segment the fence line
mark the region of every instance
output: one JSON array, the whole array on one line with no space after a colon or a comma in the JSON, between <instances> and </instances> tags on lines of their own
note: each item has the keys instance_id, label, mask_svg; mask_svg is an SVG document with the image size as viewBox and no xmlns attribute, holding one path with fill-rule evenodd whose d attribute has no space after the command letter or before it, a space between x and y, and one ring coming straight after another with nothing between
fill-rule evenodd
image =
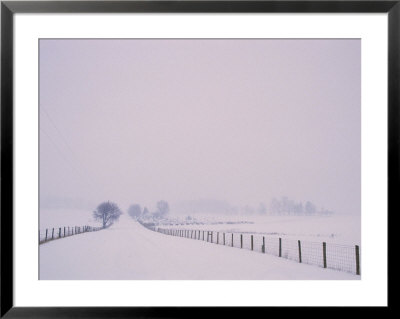
<instances>
[{"instance_id":1,"label":"fence line","mask_svg":"<svg viewBox=\"0 0 400 319\"><path fill-rule=\"evenodd\" d=\"M176 236L199 240L225 246L246 249L262 253L268 254L306 264L315 265L320 267L343 271L359 275L361 274L360 259L361 261L360 246L357 245L353 246L322 242L323 243L296 240L277 237L269 237L256 234L228 233L215 231L161 228L151 224L142 223L142 225L151 230L167 235Z\"/></svg>"},{"instance_id":2,"label":"fence line","mask_svg":"<svg viewBox=\"0 0 400 319\"><path fill-rule=\"evenodd\" d=\"M88 232L98 231L104 229L103 227L94 227L85 225L83 226L67 226L52 228L47 228L43 230L39 230L39 245L53 240L72 236Z\"/></svg>"}]
</instances>

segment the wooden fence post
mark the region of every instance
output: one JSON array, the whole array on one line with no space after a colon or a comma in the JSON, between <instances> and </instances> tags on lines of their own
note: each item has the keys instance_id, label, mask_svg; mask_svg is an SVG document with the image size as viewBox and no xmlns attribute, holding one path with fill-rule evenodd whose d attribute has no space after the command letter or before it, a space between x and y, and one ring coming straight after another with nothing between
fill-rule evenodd
<instances>
[{"instance_id":1,"label":"wooden fence post","mask_svg":"<svg viewBox=\"0 0 400 319\"><path fill-rule=\"evenodd\" d=\"M52 228L52 239L54 239L54 228Z\"/></svg>"},{"instance_id":2,"label":"wooden fence post","mask_svg":"<svg viewBox=\"0 0 400 319\"><path fill-rule=\"evenodd\" d=\"M265 253L266 252L265 245L265 236L263 236L263 241L262 252Z\"/></svg>"},{"instance_id":3,"label":"wooden fence post","mask_svg":"<svg viewBox=\"0 0 400 319\"><path fill-rule=\"evenodd\" d=\"M356 263L356 274L359 275L360 275L360 260L359 247L357 244L355 247Z\"/></svg>"},{"instance_id":4,"label":"wooden fence post","mask_svg":"<svg viewBox=\"0 0 400 319\"><path fill-rule=\"evenodd\" d=\"M223 233L223 244L225 247L225 233Z\"/></svg>"},{"instance_id":5,"label":"wooden fence post","mask_svg":"<svg viewBox=\"0 0 400 319\"><path fill-rule=\"evenodd\" d=\"M232 236L230 237L232 237L232 241L231 246L234 247L234 235L232 232Z\"/></svg>"},{"instance_id":6,"label":"wooden fence post","mask_svg":"<svg viewBox=\"0 0 400 319\"><path fill-rule=\"evenodd\" d=\"M46 240L47 242L48 233L48 229L46 228L45 242Z\"/></svg>"},{"instance_id":7,"label":"wooden fence post","mask_svg":"<svg viewBox=\"0 0 400 319\"><path fill-rule=\"evenodd\" d=\"M213 232L211 232L211 243L213 243Z\"/></svg>"},{"instance_id":8,"label":"wooden fence post","mask_svg":"<svg viewBox=\"0 0 400 319\"><path fill-rule=\"evenodd\" d=\"M59 229L59 236L57 237L61 238L61 226Z\"/></svg>"},{"instance_id":9,"label":"wooden fence post","mask_svg":"<svg viewBox=\"0 0 400 319\"><path fill-rule=\"evenodd\" d=\"M327 268L327 264L326 251L326 242L323 242L323 262L324 268Z\"/></svg>"},{"instance_id":10,"label":"wooden fence post","mask_svg":"<svg viewBox=\"0 0 400 319\"><path fill-rule=\"evenodd\" d=\"M299 256L299 263L302 263L301 247L301 243L300 240L298 240L298 244Z\"/></svg>"},{"instance_id":11,"label":"wooden fence post","mask_svg":"<svg viewBox=\"0 0 400 319\"><path fill-rule=\"evenodd\" d=\"M217 246L219 243L219 232L217 232Z\"/></svg>"},{"instance_id":12,"label":"wooden fence post","mask_svg":"<svg viewBox=\"0 0 400 319\"><path fill-rule=\"evenodd\" d=\"M251 250L253 250L253 235L251 235Z\"/></svg>"},{"instance_id":13,"label":"wooden fence post","mask_svg":"<svg viewBox=\"0 0 400 319\"><path fill-rule=\"evenodd\" d=\"M279 257L283 256L282 255L282 246L281 242L282 242L281 238L279 238Z\"/></svg>"},{"instance_id":14,"label":"wooden fence post","mask_svg":"<svg viewBox=\"0 0 400 319\"><path fill-rule=\"evenodd\" d=\"M244 235L240 234L241 246L242 249L243 247L243 236Z\"/></svg>"},{"instance_id":15,"label":"wooden fence post","mask_svg":"<svg viewBox=\"0 0 400 319\"><path fill-rule=\"evenodd\" d=\"M66 227L64 225L64 239L65 237L65 233Z\"/></svg>"}]
</instances>

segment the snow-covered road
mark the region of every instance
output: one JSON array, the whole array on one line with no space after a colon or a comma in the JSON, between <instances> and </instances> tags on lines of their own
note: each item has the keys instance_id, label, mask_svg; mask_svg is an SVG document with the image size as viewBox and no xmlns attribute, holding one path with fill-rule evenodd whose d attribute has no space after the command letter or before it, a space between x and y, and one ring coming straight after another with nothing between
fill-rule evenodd
<instances>
[{"instance_id":1,"label":"snow-covered road","mask_svg":"<svg viewBox=\"0 0 400 319\"><path fill-rule=\"evenodd\" d=\"M168 236L148 230L126 215L122 215L119 222L105 230L73 236L40 245L40 279L82 279L109 280L150 279L156 280L165 279L183 279L187 280L206 279L244 280L259 279L343 279L358 280L360 276L298 263L273 256L209 243L197 240Z\"/></svg>"}]
</instances>

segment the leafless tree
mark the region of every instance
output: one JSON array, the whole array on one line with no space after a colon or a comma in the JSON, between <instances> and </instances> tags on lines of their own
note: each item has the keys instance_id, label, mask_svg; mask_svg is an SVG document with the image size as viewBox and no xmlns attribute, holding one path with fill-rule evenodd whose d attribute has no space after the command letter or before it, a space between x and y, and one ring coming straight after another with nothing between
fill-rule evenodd
<instances>
[{"instance_id":1,"label":"leafless tree","mask_svg":"<svg viewBox=\"0 0 400 319\"><path fill-rule=\"evenodd\" d=\"M103 228L105 228L109 226L114 223L114 221L118 220L122 212L119 208L116 203L111 202L107 201L102 203L98 206L96 211L93 212L93 216L95 220L99 220L103 223Z\"/></svg>"},{"instance_id":2,"label":"leafless tree","mask_svg":"<svg viewBox=\"0 0 400 319\"><path fill-rule=\"evenodd\" d=\"M133 218L135 219L139 218L142 214L142 211L140 205L136 204L134 204L130 206L128 210L128 214Z\"/></svg>"},{"instance_id":3,"label":"leafless tree","mask_svg":"<svg viewBox=\"0 0 400 319\"><path fill-rule=\"evenodd\" d=\"M165 217L165 215L167 215L169 211L169 206L168 202L164 201L165 200L161 200L157 202L157 207L158 211L154 214L156 217L161 218Z\"/></svg>"}]
</instances>

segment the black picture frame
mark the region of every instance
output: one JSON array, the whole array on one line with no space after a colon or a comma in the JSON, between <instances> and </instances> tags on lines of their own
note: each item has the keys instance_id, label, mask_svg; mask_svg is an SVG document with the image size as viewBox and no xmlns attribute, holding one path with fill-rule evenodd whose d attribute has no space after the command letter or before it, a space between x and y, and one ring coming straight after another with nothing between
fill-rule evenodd
<instances>
[{"instance_id":1,"label":"black picture frame","mask_svg":"<svg viewBox=\"0 0 400 319\"><path fill-rule=\"evenodd\" d=\"M269 315L273 314L280 315L281 311L274 307L229 308L221 307L217 308L169 307L33 307L15 307L13 301L13 138L13 21L15 13L111 13L134 12L205 13L241 12L252 13L261 12L284 13L388 13L388 153L388 209L389 225L393 225L390 217L398 212L399 166L399 143L400 69L400 0L390 1L372 0L340 1L336 0L330 1L262 1L167 1L98 1L1 1L1 239L1 306L0 316L8 318L126 318L166 318L189 317L205 315L221 316L234 315L249 315L256 311ZM300 316L307 309L290 307ZM394 240L389 231L388 246ZM337 313L338 308L331 308L331 314ZM391 303L389 298L386 309L390 308ZM325 312L325 308L319 310Z\"/></svg>"}]
</instances>

